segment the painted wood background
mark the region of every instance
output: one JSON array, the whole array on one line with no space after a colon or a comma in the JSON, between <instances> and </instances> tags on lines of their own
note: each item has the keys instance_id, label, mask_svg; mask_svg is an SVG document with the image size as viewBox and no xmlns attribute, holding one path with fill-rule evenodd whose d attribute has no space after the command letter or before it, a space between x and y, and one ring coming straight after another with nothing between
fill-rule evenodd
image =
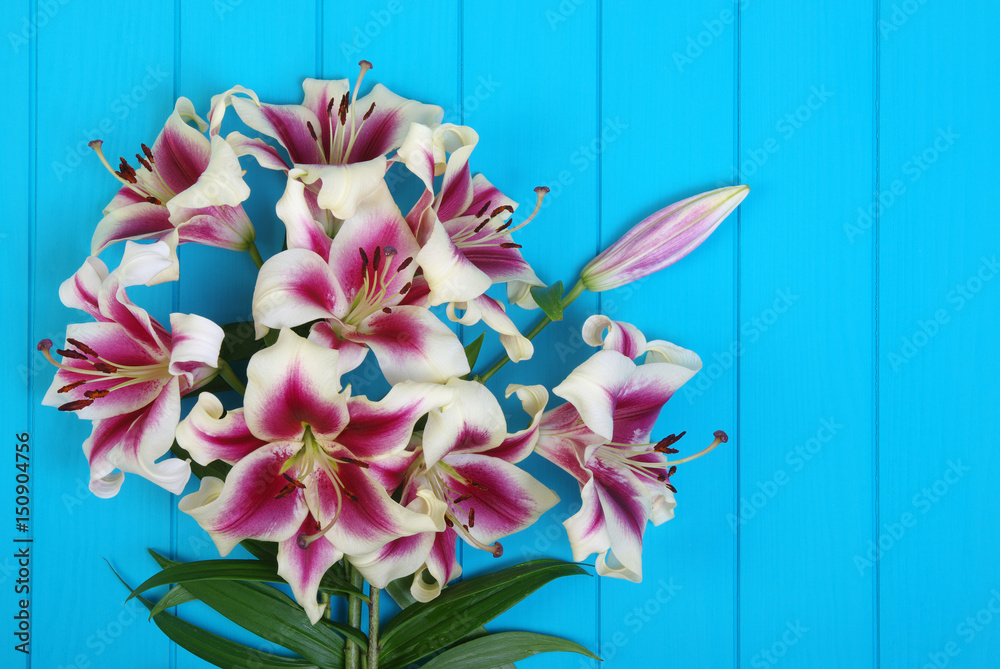
<instances>
[{"instance_id":1,"label":"painted wood background","mask_svg":"<svg viewBox=\"0 0 1000 669\"><path fill-rule=\"evenodd\" d=\"M1000 522L997 507L1000 282L994 282L1000 238L994 208L1000 5L988 1L894 0L811 2L788 0L418 2L414 0L361 0L350 2L4 0L0 64L4 89L0 177L7 209L2 225L5 470L0 481L7 522L0 566L2 666L62 669L205 666L167 641L124 596L103 559L107 558L135 583L154 571L146 546L191 559L215 555L204 534L175 508L176 500L134 478L109 502L89 495L81 449L88 425L37 405L53 374L33 349L41 337L59 340L76 315L58 304L57 287L86 257L92 227L116 186L85 145L100 136L115 157L153 139L178 95L190 96L204 115L210 95L241 83L270 101L299 102L303 77L354 77L361 57L376 64L371 80L446 109L446 120L474 125L482 137L472 163L505 191L526 203L539 183L552 187L549 205L518 239L547 280L571 279L586 260L641 217L677 199L724 184L749 183L753 191L735 216L689 259L636 287L583 298L541 340L557 353L503 373L500 383L530 375L552 385L588 352L573 338L586 314L598 310L701 353L706 368L664 410L661 430L688 429L691 444L721 427L734 436L727 447L682 469L677 518L646 536L644 583L568 579L501 619L493 628L524 628L564 635L601 652L608 667L1000 667ZM154 313L199 312L221 321L247 318L253 269L245 255L184 247L185 282L138 295ZM575 488L552 467L532 469L556 487L564 503L508 546L502 562L570 554L559 523L574 510ZM19 575L14 538L30 538L31 658L14 651ZM16 434L30 433L32 515L28 534L14 531ZM266 255L281 243L260 196L250 205ZM542 656L523 667L585 667L593 664L570 656ZM181 612L216 629L229 629L190 603ZM465 551L469 574L496 565ZM252 186L276 197L276 183L253 176Z\"/></svg>"}]
</instances>

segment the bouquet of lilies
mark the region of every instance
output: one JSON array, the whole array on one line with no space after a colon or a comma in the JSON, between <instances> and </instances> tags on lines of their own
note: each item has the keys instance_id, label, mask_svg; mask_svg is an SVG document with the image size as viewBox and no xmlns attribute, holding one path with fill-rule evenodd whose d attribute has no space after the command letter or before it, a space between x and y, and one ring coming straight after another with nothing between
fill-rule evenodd
<instances>
[{"instance_id":1,"label":"bouquet of lilies","mask_svg":"<svg viewBox=\"0 0 1000 669\"><path fill-rule=\"evenodd\" d=\"M701 454L675 459L680 432L657 439L651 433L663 404L702 367L698 355L664 340L648 340L635 326L596 314L585 321L581 338L598 350L553 388L558 407L543 385L510 384L503 397L516 396L526 414L513 429L489 380L504 364L532 358L534 337L583 292L612 290L668 266L695 249L748 194L747 186L725 187L678 202L644 220L584 267L571 290L543 284L513 238L538 213L547 189L537 188L534 212L516 221L518 204L469 166L479 136L472 128L442 122L442 108L402 98L380 84L359 98L366 62L352 91L347 80L305 80L302 105L264 104L253 91L238 86L212 99L207 122L181 97L154 144L112 166L97 140L90 144L120 186L95 229L91 255L59 291L61 301L95 320L67 326L65 349L43 340L38 348L58 370L43 402L94 424L84 446L94 495L112 498L130 473L180 495L194 472L201 484L178 504L210 535L223 558L241 544L252 558L177 562L153 553L162 570L134 589L158 626L176 643L219 667L498 667L541 651L569 651L596 657L571 641L525 632L487 633L481 626L554 578L587 572L578 564L541 559L459 582L458 542L499 557L503 539L530 526L559 501L555 493L519 466L534 453L552 462L579 482L581 509L564 523L576 562L596 553L596 573L640 582L643 531L674 517L675 467ZM180 280L177 248L187 242L247 253L258 268L250 323L219 325L203 315L172 313L167 328L128 298L128 288ZM286 183L273 211L284 225L285 249L264 261L255 244L255 230L243 205L249 195L244 166L276 171ZM276 655L233 642L188 623L166 609L198 599L248 630L296 655ZM485 323L507 354L480 372L476 364L483 337L464 347L444 318L462 325ZM390 389L379 399L351 394L351 377L371 353ZM394 165L420 186L420 196L404 215L385 175ZM539 323L525 336L507 313L512 308L541 311ZM380 629L379 596L385 588L402 610ZM124 240L123 259L112 272L97 255ZM253 132L220 132L227 111ZM506 284L506 303L487 294L493 284ZM157 586L172 586L156 600L147 598ZM720 430L703 453L728 439ZM245 360L245 376L230 365Z\"/></svg>"}]
</instances>

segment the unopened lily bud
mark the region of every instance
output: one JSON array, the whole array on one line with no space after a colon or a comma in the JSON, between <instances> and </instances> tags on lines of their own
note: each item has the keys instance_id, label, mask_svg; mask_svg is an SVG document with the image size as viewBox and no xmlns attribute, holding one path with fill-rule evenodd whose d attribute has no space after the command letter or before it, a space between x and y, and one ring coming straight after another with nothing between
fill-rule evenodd
<instances>
[{"instance_id":1,"label":"unopened lily bud","mask_svg":"<svg viewBox=\"0 0 1000 669\"><path fill-rule=\"evenodd\" d=\"M639 223L587 265L581 274L581 280L585 288L593 292L600 292L621 286L649 275L678 261L700 245L739 204L750 191L747 185L722 188L691 197L662 209Z\"/></svg>"}]
</instances>

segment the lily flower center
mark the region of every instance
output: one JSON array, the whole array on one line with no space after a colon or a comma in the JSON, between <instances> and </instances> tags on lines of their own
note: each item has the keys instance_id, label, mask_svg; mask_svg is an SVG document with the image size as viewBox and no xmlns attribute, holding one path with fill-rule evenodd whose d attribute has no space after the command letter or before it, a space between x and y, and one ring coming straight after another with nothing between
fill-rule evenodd
<instances>
[{"instance_id":1,"label":"lily flower center","mask_svg":"<svg viewBox=\"0 0 1000 669\"><path fill-rule=\"evenodd\" d=\"M667 456L680 452L672 446L687 433L672 434L656 443L640 444L628 444L609 442L597 448L594 455L601 459L626 468L643 477L653 478L665 484L672 492L676 492L676 488L670 484L669 479L676 471L676 466L696 459L708 453L719 445L728 441L728 435L723 431L719 430L714 433L715 440L707 447L693 455L673 461L667 460L652 462L636 459L636 456L648 456L652 455Z\"/></svg>"},{"instance_id":2,"label":"lily flower center","mask_svg":"<svg viewBox=\"0 0 1000 669\"><path fill-rule=\"evenodd\" d=\"M503 547L500 541L488 546L471 535L470 530L475 527L476 517L475 499L474 495L454 490L447 482L449 478L485 492L489 490L484 484L471 480L459 474L454 468L440 461L423 474L428 485L437 498L448 503L448 509L445 514L445 523L471 545L496 557L503 556ZM423 457L417 459L419 469L423 469ZM460 517L464 515L465 523Z\"/></svg>"},{"instance_id":3,"label":"lily flower center","mask_svg":"<svg viewBox=\"0 0 1000 669\"><path fill-rule=\"evenodd\" d=\"M490 227L495 218L506 212L513 214L514 209L509 205L504 205L490 210L492 202L488 200L463 228L451 236L453 243L459 248L495 245L500 238L510 235L526 226L539 213L544 197L550 191L548 187L541 186L534 189L537 197L535 208L525 221L512 228L513 220L509 219L503 223L497 223L495 227ZM499 244L503 248L522 248L518 244L511 242L504 242Z\"/></svg>"},{"instance_id":4,"label":"lily flower center","mask_svg":"<svg viewBox=\"0 0 1000 669\"><path fill-rule=\"evenodd\" d=\"M154 156L150 148L145 144L141 144L142 154L136 153L135 156L140 166L139 170L134 169L124 157L120 157L119 170L114 170L102 152L102 140L93 140L89 144L107 170L118 180L148 202L155 205L163 205L177 194L170 188L156 169Z\"/></svg>"},{"instance_id":5,"label":"lily flower center","mask_svg":"<svg viewBox=\"0 0 1000 669\"><path fill-rule=\"evenodd\" d=\"M373 314L379 311L391 314L391 307L399 302L400 298L410 290L411 285L409 281L396 292L390 293L387 288L393 281L396 275L407 268L413 261L413 257L407 257L396 266L395 270L391 270L391 258L397 254L397 250L391 246L376 246L370 260L363 247L358 249L362 262L361 271L362 279L361 286L353 300L343 322L356 326Z\"/></svg>"},{"instance_id":6,"label":"lily flower center","mask_svg":"<svg viewBox=\"0 0 1000 669\"><path fill-rule=\"evenodd\" d=\"M64 358L85 361L87 365L75 366L57 362L53 357L50 351L53 345L52 340L44 339L37 346L49 362L58 368L84 377L58 389L57 393L65 393L90 383L94 383L117 379L122 381L112 387L95 388L84 392L85 398L68 402L58 407L59 411L77 411L90 405L114 391L135 384L164 380L171 377L169 370L169 358L152 365L125 365L114 363L100 355L88 345L74 339L66 339L73 348L65 350L59 349L55 352Z\"/></svg>"},{"instance_id":7,"label":"lily flower center","mask_svg":"<svg viewBox=\"0 0 1000 669\"><path fill-rule=\"evenodd\" d=\"M366 72L372 68L372 64L365 60L359 62L360 71L352 96L350 90L346 91L338 101L334 96L328 101L326 119L319 119L321 124L325 124L329 139L328 144L324 145L323 137L308 120L306 125L326 164L336 165L349 163L352 151L362 128L371 116L375 108L375 101L362 114L356 103L358 91Z\"/></svg>"}]
</instances>

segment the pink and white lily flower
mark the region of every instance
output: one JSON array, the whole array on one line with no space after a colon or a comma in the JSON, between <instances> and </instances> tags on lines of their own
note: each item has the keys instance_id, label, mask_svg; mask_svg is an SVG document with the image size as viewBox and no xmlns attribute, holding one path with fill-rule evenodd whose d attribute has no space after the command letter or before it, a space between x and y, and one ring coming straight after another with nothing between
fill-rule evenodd
<instances>
[{"instance_id":1,"label":"pink and white lily flower","mask_svg":"<svg viewBox=\"0 0 1000 669\"><path fill-rule=\"evenodd\" d=\"M360 61L361 70L352 95L348 80L328 80L306 79L303 84L304 98L302 105L282 105L260 104L247 98L231 97L231 103L238 115L249 127L277 141L288 152L289 164L276 155L265 155L258 149L247 148L247 152L257 156L263 166L273 168L281 161L285 169L298 168L303 171L302 181L315 187L310 189L310 205L315 200L320 208L330 211L335 218L343 220L352 217L360 201L377 188L388 167L386 155L399 147L411 123L437 125L443 117L443 108L402 98L379 83L367 95L357 98L364 75L372 66L368 61Z\"/></svg>"},{"instance_id":2,"label":"pink and white lily flower","mask_svg":"<svg viewBox=\"0 0 1000 669\"><path fill-rule=\"evenodd\" d=\"M688 198L660 210L637 224L615 243L592 260L581 273L581 281L586 289L593 292L599 292L618 287L647 276L680 260L704 242L719 225L749 195L749 186L742 185L717 189Z\"/></svg>"},{"instance_id":3,"label":"pink and white lily flower","mask_svg":"<svg viewBox=\"0 0 1000 669\"><path fill-rule=\"evenodd\" d=\"M553 392L569 402L543 414L537 452L575 477L581 486L582 510L564 522L576 561L597 552L596 568L599 574L641 582L641 544L647 520L658 526L673 517L675 502L670 478L677 465L696 458L728 440L724 432L715 432L716 440L700 454L670 462L667 456L678 452L672 446L684 433L655 442L649 441L656 420L665 402L702 367L698 355L665 342L647 342L636 327L595 315L584 325L584 339L605 347L574 370ZM632 358L647 352L646 364L636 366Z\"/></svg>"},{"instance_id":4,"label":"pink and white lily flower","mask_svg":"<svg viewBox=\"0 0 1000 669\"><path fill-rule=\"evenodd\" d=\"M516 392L531 420L527 428L509 435L501 407L491 392L480 383L451 379L446 386L454 392L454 399L441 410L429 413L422 439L412 444L418 456L408 469L404 486L404 501L415 496L415 491L429 488L442 503L447 529L396 540L370 555L352 560L375 585L415 573L410 593L419 601L428 601L438 595L442 587L462 573L455 554L456 539L460 537L469 545L499 557L504 549L498 540L528 527L558 502L557 494L515 465L531 454L538 440L541 418L548 396L543 386L509 386L507 396ZM435 583L429 583L422 577L425 570L433 577Z\"/></svg>"},{"instance_id":5,"label":"pink and white lily flower","mask_svg":"<svg viewBox=\"0 0 1000 669\"><path fill-rule=\"evenodd\" d=\"M293 327L321 319L311 330L310 339L341 351L340 370L346 372L360 364L370 347L390 384L405 380L440 382L470 373L463 347L454 333L426 308L426 293L416 288L421 284L414 259L420 249L384 183L360 204L354 217L345 221L331 242L326 236L321 225L312 218L301 184L291 179L277 211L287 225L289 249L269 259L260 270L253 298L253 312L259 338L269 328Z\"/></svg>"},{"instance_id":6,"label":"pink and white lily flower","mask_svg":"<svg viewBox=\"0 0 1000 669\"><path fill-rule=\"evenodd\" d=\"M323 572L342 555L365 555L400 537L445 529L442 505L433 502L433 492L419 489L415 495L433 503L404 507L390 498L414 456L404 452L417 419L451 400L451 391L441 385L406 382L396 384L385 398L377 402L350 396L350 388L342 389L337 371L339 353L310 342L285 328L275 343L250 359L244 408L225 412L217 397L203 392L193 410L177 429L177 441L201 465L220 459L234 465L224 482L206 476L199 491L184 498L179 506L208 531L221 554L226 555L244 538L279 542L278 568L315 624L324 610L316 602L316 589Z\"/></svg>"},{"instance_id":7,"label":"pink and white lily flower","mask_svg":"<svg viewBox=\"0 0 1000 669\"><path fill-rule=\"evenodd\" d=\"M142 143L142 153L134 154L139 167L134 169L123 156L115 170L103 155L101 139L89 143L106 167L123 185L104 211L105 215L96 228L92 242L92 255L97 255L113 243L124 240L163 240L170 249L172 264L150 280L150 284L176 280L180 275L175 252L178 244L193 242L236 251L247 251L254 243L255 231L241 203L248 198L250 191L243 179L243 172L233 147L221 137L207 138L203 133L209 127L196 113L190 99L178 98L174 110L151 148Z\"/></svg>"},{"instance_id":8,"label":"pink and white lily flower","mask_svg":"<svg viewBox=\"0 0 1000 669\"><path fill-rule=\"evenodd\" d=\"M534 212L517 226L511 218L518 205L481 175L471 176L468 160L479 138L471 128L446 124L434 129L414 123L396 157L424 182L425 191L406 218L422 246L416 261L423 269L431 291L430 304L471 302L484 293L494 283L517 282L529 285L543 285L523 257L511 235L529 223L538 212L548 188L536 187L537 200ZM434 175L444 174L439 192L435 196Z\"/></svg>"},{"instance_id":9,"label":"pink and white lily flower","mask_svg":"<svg viewBox=\"0 0 1000 669\"><path fill-rule=\"evenodd\" d=\"M188 463L178 459L156 460L169 451L181 414L180 396L201 386L215 376L223 334L221 327L200 316L175 313L170 316L171 332L128 299L126 287L145 283L171 265L170 250L164 241L142 246L128 241L120 267L110 274L102 260L92 257L59 288L64 305L88 312L99 322L68 325L65 349L57 350L63 362L56 362L49 350L53 343L47 339L39 343L39 349L59 370L42 403L75 413L79 418L94 421L93 431L82 447L90 465L90 491L105 499L117 494L126 473L135 473L174 493L182 492L191 472Z\"/></svg>"}]
</instances>

